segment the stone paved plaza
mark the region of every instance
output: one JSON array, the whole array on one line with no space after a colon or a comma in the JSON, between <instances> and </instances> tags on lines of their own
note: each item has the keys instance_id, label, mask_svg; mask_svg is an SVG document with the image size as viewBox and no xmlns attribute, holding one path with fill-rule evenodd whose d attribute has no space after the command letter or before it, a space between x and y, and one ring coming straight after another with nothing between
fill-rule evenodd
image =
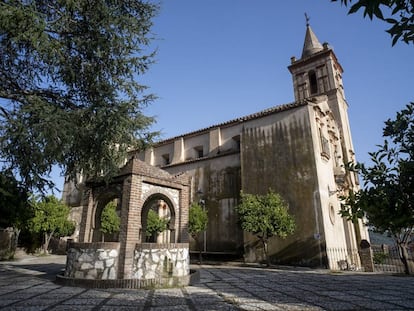
<instances>
[{"instance_id":1,"label":"stone paved plaza","mask_svg":"<svg viewBox=\"0 0 414 311\"><path fill-rule=\"evenodd\" d=\"M334 273L323 270L289 269L271 269L244 267L203 265L201 272L201 281L197 285L180 288L145 290L113 289L90 289L60 286L54 283L55 275L64 270L65 256L51 256L37 258L33 257L14 262L0 262L0 310L121 310L219 310L360 310L414 310L414 277L353 273Z\"/></svg>"}]
</instances>

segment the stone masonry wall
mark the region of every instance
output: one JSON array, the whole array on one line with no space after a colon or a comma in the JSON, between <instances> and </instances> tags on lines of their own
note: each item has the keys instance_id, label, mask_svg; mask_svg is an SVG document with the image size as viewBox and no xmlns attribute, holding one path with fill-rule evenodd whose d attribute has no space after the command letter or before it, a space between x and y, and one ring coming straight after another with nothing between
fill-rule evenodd
<instances>
[{"instance_id":1,"label":"stone masonry wall","mask_svg":"<svg viewBox=\"0 0 414 311\"><path fill-rule=\"evenodd\" d=\"M70 243L67 254L67 260L65 273L65 277L80 279L110 280L117 279L119 250L120 244L116 242L104 242L100 243Z\"/></svg>"},{"instance_id":2,"label":"stone masonry wall","mask_svg":"<svg viewBox=\"0 0 414 311\"><path fill-rule=\"evenodd\" d=\"M17 245L17 239L18 235L17 231L12 228L9 228L5 229L0 229L0 260L8 260L13 258Z\"/></svg>"},{"instance_id":3,"label":"stone masonry wall","mask_svg":"<svg viewBox=\"0 0 414 311\"><path fill-rule=\"evenodd\" d=\"M189 243L158 244L148 243L144 243L142 244L137 244L134 254L133 271L133 278L146 280L151 279L156 279L170 277L180 277L189 275L190 270L189 267L190 262L189 251Z\"/></svg>"}]
</instances>

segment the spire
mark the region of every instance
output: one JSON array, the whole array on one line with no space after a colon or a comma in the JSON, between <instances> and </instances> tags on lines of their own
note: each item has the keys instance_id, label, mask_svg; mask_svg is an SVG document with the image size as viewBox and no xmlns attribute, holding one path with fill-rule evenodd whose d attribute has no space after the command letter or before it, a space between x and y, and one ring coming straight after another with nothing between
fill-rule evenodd
<instances>
[{"instance_id":1,"label":"spire","mask_svg":"<svg viewBox=\"0 0 414 311\"><path fill-rule=\"evenodd\" d=\"M305 12L306 22L306 28L307 26L304 44L301 58L304 58L309 56L322 50L323 50L323 47L309 25L309 18Z\"/></svg>"}]
</instances>

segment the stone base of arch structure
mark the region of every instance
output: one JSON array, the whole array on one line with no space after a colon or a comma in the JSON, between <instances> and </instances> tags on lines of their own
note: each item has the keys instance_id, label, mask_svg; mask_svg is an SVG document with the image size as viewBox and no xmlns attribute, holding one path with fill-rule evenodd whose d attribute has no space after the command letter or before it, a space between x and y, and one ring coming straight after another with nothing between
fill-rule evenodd
<instances>
[{"instance_id":1,"label":"stone base of arch structure","mask_svg":"<svg viewBox=\"0 0 414 311\"><path fill-rule=\"evenodd\" d=\"M58 278L66 283L85 283L99 280L102 286L123 285L118 287L125 287L129 284L135 288L147 284L164 286L181 285L190 282L189 255L188 215L189 207L190 178L187 174L172 175L162 170L147 164L133 157L121 170L119 175L114 178L109 184L87 184L86 190L88 202L84 206L80 226L79 243L69 243L65 274ZM99 216L104 206L111 200L116 200L121 221L120 230L117 241L104 242L96 241L101 237L100 232ZM150 209L157 212L168 220L167 230L156 238L156 243L147 243L148 237L146 233L146 218ZM119 280L132 280L123 283Z\"/></svg>"},{"instance_id":2,"label":"stone base of arch structure","mask_svg":"<svg viewBox=\"0 0 414 311\"><path fill-rule=\"evenodd\" d=\"M117 279L119 266L118 261L119 257L120 243L113 242L93 243L72 243L69 244L66 267L64 274L57 277L58 282L65 285L80 286L99 288L109 288L113 287L130 288L164 287L179 286L186 286L194 283L199 280L199 274L190 271L189 265L190 261L188 243L171 243L165 244L147 243L137 244L135 249L133 263L133 277L130 279Z\"/></svg>"}]
</instances>

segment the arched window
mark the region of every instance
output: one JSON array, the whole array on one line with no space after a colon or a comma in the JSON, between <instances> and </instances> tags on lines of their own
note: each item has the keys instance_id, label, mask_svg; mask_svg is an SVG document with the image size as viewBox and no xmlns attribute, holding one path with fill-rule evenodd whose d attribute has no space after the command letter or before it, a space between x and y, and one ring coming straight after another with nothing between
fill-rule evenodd
<instances>
[{"instance_id":1,"label":"arched window","mask_svg":"<svg viewBox=\"0 0 414 311\"><path fill-rule=\"evenodd\" d=\"M308 72L309 81L310 87L310 92L311 94L315 94L318 93L317 79L316 76L315 71L312 70Z\"/></svg>"}]
</instances>

